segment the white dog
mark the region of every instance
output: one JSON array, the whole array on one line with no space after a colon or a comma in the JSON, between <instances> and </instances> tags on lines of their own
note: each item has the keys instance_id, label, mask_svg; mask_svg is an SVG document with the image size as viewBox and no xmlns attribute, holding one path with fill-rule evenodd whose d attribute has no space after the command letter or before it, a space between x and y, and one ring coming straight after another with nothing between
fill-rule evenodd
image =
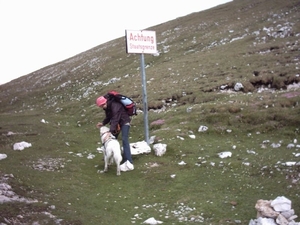
<instances>
[{"instance_id":1,"label":"white dog","mask_svg":"<svg viewBox=\"0 0 300 225\"><path fill-rule=\"evenodd\" d=\"M105 166L104 167L104 172L107 172L108 170L108 166L115 162L115 163L117 167L117 175L121 175L120 168L120 164L122 160L121 149L120 145L117 139L109 132L109 128L105 126L102 126L100 129L100 133L101 141L104 147L103 153L104 157Z\"/></svg>"}]
</instances>

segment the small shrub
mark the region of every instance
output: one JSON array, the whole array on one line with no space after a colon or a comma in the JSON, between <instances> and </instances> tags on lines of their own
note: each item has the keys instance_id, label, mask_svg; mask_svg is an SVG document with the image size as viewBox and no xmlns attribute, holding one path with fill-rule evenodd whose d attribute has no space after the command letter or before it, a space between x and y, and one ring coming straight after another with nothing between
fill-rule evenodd
<instances>
[{"instance_id":1,"label":"small shrub","mask_svg":"<svg viewBox=\"0 0 300 225\"><path fill-rule=\"evenodd\" d=\"M163 107L164 103L160 101L152 101L148 103L148 109L152 109L156 110L157 109L161 109Z\"/></svg>"},{"instance_id":2,"label":"small shrub","mask_svg":"<svg viewBox=\"0 0 300 225\"><path fill-rule=\"evenodd\" d=\"M163 124L150 124L150 130L153 131L158 130L162 128Z\"/></svg>"},{"instance_id":3,"label":"small shrub","mask_svg":"<svg viewBox=\"0 0 300 225\"><path fill-rule=\"evenodd\" d=\"M247 93L249 92L253 92L255 89L255 88L251 82L247 81L243 82L244 89L242 90Z\"/></svg>"},{"instance_id":4,"label":"small shrub","mask_svg":"<svg viewBox=\"0 0 300 225\"><path fill-rule=\"evenodd\" d=\"M229 106L228 111L231 113L236 113L241 112L241 108L237 106Z\"/></svg>"},{"instance_id":5,"label":"small shrub","mask_svg":"<svg viewBox=\"0 0 300 225\"><path fill-rule=\"evenodd\" d=\"M180 99L181 104L182 103L186 103L184 104L188 103L192 104L196 102L195 101L196 97L193 95L187 95L183 97Z\"/></svg>"},{"instance_id":6,"label":"small shrub","mask_svg":"<svg viewBox=\"0 0 300 225\"><path fill-rule=\"evenodd\" d=\"M287 80L283 77L278 76L274 76L273 79L272 83L272 87L276 89L286 89L285 80Z\"/></svg>"}]
</instances>

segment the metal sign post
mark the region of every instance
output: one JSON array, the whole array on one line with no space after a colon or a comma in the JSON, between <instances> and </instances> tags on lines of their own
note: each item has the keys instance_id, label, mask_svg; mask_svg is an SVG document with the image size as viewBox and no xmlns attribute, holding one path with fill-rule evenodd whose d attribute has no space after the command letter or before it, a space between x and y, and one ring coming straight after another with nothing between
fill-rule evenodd
<instances>
[{"instance_id":1,"label":"metal sign post","mask_svg":"<svg viewBox=\"0 0 300 225\"><path fill-rule=\"evenodd\" d=\"M144 53L151 54L156 54L157 52L156 39L156 35L155 31L132 31L126 30L125 35L126 33L126 52L129 53L140 53L140 66L142 79L143 99L144 122L145 138L145 140L149 146L149 138L148 117L148 108L147 99L146 82L146 78L144 60Z\"/></svg>"},{"instance_id":2,"label":"metal sign post","mask_svg":"<svg viewBox=\"0 0 300 225\"><path fill-rule=\"evenodd\" d=\"M146 78L144 62L144 54L141 54L140 57L140 62L141 70L142 82L143 96L143 100L144 118L144 124L145 136L145 140L149 146L149 136L148 119L148 108L147 99L146 82Z\"/></svg>"}]
</instances>

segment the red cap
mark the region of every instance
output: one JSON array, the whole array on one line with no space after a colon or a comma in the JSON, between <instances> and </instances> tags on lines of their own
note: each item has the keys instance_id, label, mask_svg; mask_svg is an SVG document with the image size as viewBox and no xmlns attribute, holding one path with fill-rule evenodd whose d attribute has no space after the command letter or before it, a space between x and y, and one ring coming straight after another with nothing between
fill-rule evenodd
<instances>
[{"instance_id":1,"label":"red cap","mask_svg":"<svg viewBox=\"0 0 300 225\"><path fill-rule=\"evenodd\" d=\"M107 102L107 99L105 97L101 96L97 98L96 103L98 107L99 107L103 105Z\"/></svg>"}]
</instances>

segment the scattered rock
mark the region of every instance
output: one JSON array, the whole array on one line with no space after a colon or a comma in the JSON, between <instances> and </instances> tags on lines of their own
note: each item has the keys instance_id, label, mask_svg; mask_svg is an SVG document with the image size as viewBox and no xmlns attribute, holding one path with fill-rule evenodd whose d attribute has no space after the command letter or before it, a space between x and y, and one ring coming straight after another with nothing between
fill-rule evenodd
<instances>
[{"instance_id":1,"label":"scattered rock","mask_svg":"<svg viewBox=\"0 0 300 225\"><path fill-rule=\"evenodd\" d=\"M287 211L291 209L291 201L285 197L283 196L279 196L281 197L278 197L274 200L271 202L271 206L275 209L274 210L278 212L279 211Z\"/></svg>"},{"instance_id":2,"label":"scattered rock","mask_svg":"<svg viewBox=\"0 0 300 225\"><path fill-rule=\"evenodd\" d=\"M6 183L8 179L13 177L13 175L5 175L2 177L0 177L0 204L2 204L5 202L20 202L31 203L38 202L37 200L29 199L25 198L20 196L15 193L10 185Z\"/></svg>"},{"instance_id":3,"label":"scattered rock","mask_svg":"<svg viewBox=\"0 0 300 225\"><path fill-rule=\"evenodd\" d=\"M255 208L257 211L257 218L261 217L274 218L278 218L276 217L280 214L274 210L271 206L271 202L273 201L265 200L259 199L261 200L258 200L255 206Z\"/></svg>"},{"instance_id":4,"label":"scattered rock","mask_svg":"<svg viewBox=\"0 0 300 225\"><path fill-rule=\"evenodd\" d=\"M222 158L227 158L232 156L232 153L228 151L224 151L226 152L222 152L218 153L219 157Z\"/></svg>"},{"instance_id":5,"label":"scattered rock","mask_svg":"<svg viewBox=\"0 0 300 225\"><path fill-rule=\"evenodd\" d=\"M13 150L25 150L23 149L28 148L32 146L32 144L30 143L28 143L24 141L18 143L15 143L13 146Z\"/></svg>"},{"instance_id":6,"label":"scattered rock","mask_svg":"<svg viewBox=\"0 0 300 225\"><path fill-rule=\"evenodd\" d=\"M147 143L148 142L142 141L138 141L140 142L130 143L131 154L134 155L143 154L147 154L151 152L151 148L150 147Z\"/></svg>"},{"instance_id":7,"label":"scattered rock","mask_svg":"<svg viewBox=\"0 0 300 225\"><path fill-rule=\"evenodd\" d=\"M196 138L196 136L192 134L188 136L191 138L194 139Z\"/></svg>"},{"instance_id":8,"label":"scattered rock","mask_svg":"<svg viewBox=\"0 0 300 225\"><path fill-rule=\"evenodd\" d=\"M148 219L143 222L145 224L155 225L157 224L161 224L164 222L156 220L154 217L152 217Z\"/></svg>"},{"instance_id":9,"label":"scattered rock","mask_svg":"<svg viewBox=\"0 0 300 225\"><path fill-rule=\"evenodd\" d=\"M283 196L278 196L276 199L272 200L261 200L263 199L258 200L255 206L255 208L257 211L257 219L251 219L249 223L249 225L300 225L300 223L293 221L298 217L294 214L294 210L291 207L292 203L290 200Z\"/></svg>"},{"instance_id":10,"label":"scattered rock","mask_svg":"<svg viewBox=\"0 0 300 225\"><path fill-rule=\"evenodd\" d=\"M153 147L154 152L156 156L161 156L165 154L166 153L166 149L167 145L166 144L158 143L156 144L154 144Z\"/></svg>"},{"instance_id":11,"label":"scattered rock","mask_svg":"<svg viewBox=\"0 0 300 225\"><path fill-rule=\"evenodd\" d=\"M198 132L204 132L208 130L208 127L206 126L201 125L198 129Z\"/></svg>"},{"instance_id":12,"label":"scattered rock","mask_svg":"<svg viewBox=\"0 0 300 225\"><path fill-rule=\"evenodd\" d=\"M242 83L236 83L234 87L235 92L236 91L239 91L244 88L244 87Z\"/></svg>"},{"instance_id":13,"label":"scattered rock","mask_svg":"<svg viewBox=\"0 0 300 225\"><path fill-rule=\"evenodd\" d=\"M7 158L7 155L5 154L0 154L0 160Z\"/></svg>"},{"instance_id":14,"label":"scattered rock","mask_svg":"<svg viewBox=\"0 0 300 225\"><path fill-rule=\"evenodd\" d=\"M192 111L192 107L188 107L186 110L187 113L190 113Z\"/></svg>"},{"instance_id":15,"label":"scattered rock","mask_svg":"<svg viewBox=\"0 0 300 225\"><path fill-rule=\"evenodd\" d=\"M185 165L187 164L183 161L182 161L177 164L179 165Z\"/></svg>"},{"instance_id":16,"label":"scattered rock","mask_svg":"<svg viewBox=\"0 0 300 225\"><path fill-rule=\"evenodd\" d=\"M152 122L151 123L150 125L163 125L165 122L165 120L160 119Z\"/></svg>"},{"instance_id":17,"label":"scattered rock","mask_svg":"<svg viewBox=\"0 0 300 225\"><path fill-rule=\"evenodd\" d=\"M237 202L236 201L232 201L229 203L233 206L237 206Z\"/></svg>"}]
</instances>

